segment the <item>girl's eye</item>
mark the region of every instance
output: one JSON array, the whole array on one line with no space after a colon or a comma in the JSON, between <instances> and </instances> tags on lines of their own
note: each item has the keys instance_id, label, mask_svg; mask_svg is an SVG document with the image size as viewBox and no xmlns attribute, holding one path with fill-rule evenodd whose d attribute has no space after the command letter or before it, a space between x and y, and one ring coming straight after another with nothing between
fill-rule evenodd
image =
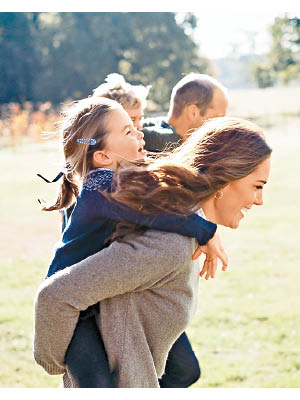
<instances>
[{"instance_id":1,"label":"girl's eye","mask_svg":"<svg viewBox=\"0 0 300 400\"><path fill-rule=\"evenodd\" d=\"M130 130L126 132L126 136L127 135L131 134L131 131Z\"/></svg>"},{"instance_id":2,"label":"girl's eye","mask_svg":"<svg viewBox=\"0 0 300 400\"><path fill-rule=\"evenodd\" d=\"M257 188L255 189L261 190L259 189L263 189L263 186L259 185L255 187Z\"/></svg>"}]
</instances>

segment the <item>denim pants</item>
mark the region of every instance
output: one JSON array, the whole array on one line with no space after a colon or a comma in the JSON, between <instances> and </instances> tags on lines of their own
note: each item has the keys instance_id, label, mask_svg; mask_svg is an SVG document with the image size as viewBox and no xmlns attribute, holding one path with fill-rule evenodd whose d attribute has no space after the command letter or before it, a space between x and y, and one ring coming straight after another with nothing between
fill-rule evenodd
<instances>
[{"instance_id":1,"label":"denim pants","mask_svg":"<svg viewBox=\"0 0 300 400\"><path fill-rule=\"evenodd\" d=\"M185 331L176 341L173 345L169 353L165 369L164 375L159 379L159 383L161 388L184 388L188 387L194 383L200 378L201 372L199 364L197 359L192 349L191 345Z\"/></svg>"}]
</instances>

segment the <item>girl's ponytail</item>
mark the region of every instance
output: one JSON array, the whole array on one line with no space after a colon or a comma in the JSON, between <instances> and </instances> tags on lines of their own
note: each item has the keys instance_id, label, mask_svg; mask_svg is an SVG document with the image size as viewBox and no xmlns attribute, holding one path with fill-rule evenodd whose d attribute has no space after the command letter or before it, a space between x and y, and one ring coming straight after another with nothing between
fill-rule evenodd
<instances>
[{"instance_id":1,"label":"girl's ponytail","mask_svg":"<svg viewBox=\"0 0 300 400\"><path fill-rule=\"evenodd\" d=\"M60 187L57 197L56 201L52 204L46 204L42 209L42 211L51 211L58 210L70 207L75 201L79 193L79 187L78 183L75 178L73 172L63 174L63 180Z\"/></svg>"}]
</instances>

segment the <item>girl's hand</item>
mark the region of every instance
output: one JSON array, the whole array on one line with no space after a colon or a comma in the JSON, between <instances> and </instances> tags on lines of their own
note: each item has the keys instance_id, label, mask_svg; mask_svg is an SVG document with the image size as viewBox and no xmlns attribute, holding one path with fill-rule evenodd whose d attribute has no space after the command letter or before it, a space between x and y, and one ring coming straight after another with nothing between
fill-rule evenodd
<instances>
[{"instance_id":1,"label":"girl's hand","mask_svg":"<svg viewBox=\"0 0 300 400\"><path fill-rule=\"evenodd\" d=\"M206 256L200 275L202 277L206 273L205 279L208 280L210 277L214 279L218 263L218 259L220 259L222 263L222 270L225 271L228 265L228 257L226 253L223 248L220 238L217 232L216 232L212 239L210 239L204 247L199 245L193 254L192 257L193 260L197 259L203 252Z\"/></svg>"}]
</instances>

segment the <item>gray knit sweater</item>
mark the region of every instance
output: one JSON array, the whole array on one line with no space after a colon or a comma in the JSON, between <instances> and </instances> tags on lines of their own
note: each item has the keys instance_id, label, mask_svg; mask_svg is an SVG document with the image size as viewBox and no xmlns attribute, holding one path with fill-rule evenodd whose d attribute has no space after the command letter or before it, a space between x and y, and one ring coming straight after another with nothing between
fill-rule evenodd
<instances>
[{"instance_id":1,"label":"gray knit sweater","mask_svg":"<svg viewBox=\"0 0 300 400\"><path fill-rule=\"evenodd\" d=\"M191 260L191 256L197 245L195 240L173 233L149 230L145 234L130 240L126 243L113 242L109 247L70 267L58 272L43 282L39 289L35 299L35 319L34 356L37 362L50 374L64 374L64 386L69 387L75 386L67 372L64 360L66 352L74 331L80 311L101 300L101 310L99 323L111 370L116 377L116 387L159 387L158 378L163 374L168 353L172 345L188 325L196 309L199 273L199 262Z\"/></svg>"}]
</instances>

